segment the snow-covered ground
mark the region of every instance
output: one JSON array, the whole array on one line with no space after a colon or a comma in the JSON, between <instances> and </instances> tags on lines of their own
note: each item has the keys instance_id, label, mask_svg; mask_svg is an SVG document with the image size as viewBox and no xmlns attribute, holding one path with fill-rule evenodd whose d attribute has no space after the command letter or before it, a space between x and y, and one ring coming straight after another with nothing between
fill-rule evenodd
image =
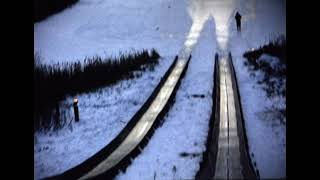
<instances>
[{"instance_id":1,"label":"snow-covered ground","mask_svg":"<svg viewBox=\"0 0 320 180\"><path fill-rule=\"evenodd\" d=\"M256 167L259 171L261 178L277 178L286 177L286 129L285 125L281 124L279 120L275 120L265 112L273 106L285 106L285 99L268 99L265 92L257 82L260 76L250 76L248 69L244 64L245 58L243 58L243 53L248 50L261 46L265 44L276 36L281 34L286 35L286 8L285 1L275 0L259 0L240 6L239 11L243 16L242 35L237 34L235 22L232 22L230 30L229 50L231 51L238 81L246 127L250 154L253 154L252 160L256 163Z\"/></svg>"},{"instance_id":2,"label":"snow-covered ground","mask_svg":"<svg viewBox=\"0 0 320 180\"><path fill-rule=\"evenodd\" d=\"M114 85L99 89L95 92L77 95L79 101L78 105L79 109L80 119L80 123L75 123L73 113L73 97L70 97L61 103L61 107L65 107L68 121L72 121L72 123L57 131L41 132L35 133L35 144L34 148L35 160L35 175L40 178L60 173L84 161L106 145L121 131L131 118L138 110L151 94L153 90L156 86L173 61L174 57L170 57L160 60L159 65L156 66L154 71L147 71L143 73L141 77L128 80L124 80Z\"/></svg>"},{"instance_id":3,"label":"snow-covered ground","mask_svg":"<svg viewBox=\"0 0 320 180\"><path fill-rule=\"evenodd\" d=\"M114 0L110 1L94 1L80 0L77 4L43 21L34 24L34 53L39 53L42 58L41 64L53 64L60 62L82 61L86 57L91 57L97 55L104 57L113 57L123 53L127 53L137 50L155 48L163 58L153 72L147 71L141 77L131 80L124 80L112 86L99 89L95 92L78 95L80 116L80 122L71 124L55 132L51 131L46 133L38 132L34 134L34 154L35 178L41 178L60 173L80 163L98 151L112 140L123 128L149 96L168 68L181 47L191 24L191 20L185 9L185 1L149 1L145 0L125 1ZM60 104L66 108L68 121L72 121L73 113L71 105L74 97L70 97Z\"/></svg>"},{"instance_id":4,"label":"snow-covered ground","mask_svg":"<svg viewBox=\"0 0 320 180\"><path fill-rule=\"evenodd\" d=\"M119 0L110 0L106 1L100 0L80 0L75 5L34 25L34 52L39 53L45 59L43 63L54 63L64 61L69 61L82 60L86 57L91 57L97 55L104 57L118 56L120 52L129 52L133 50L149 49L154 48L158 51L161 56L170 56L177 53L182 46L186 35L192 22L186 10L186 2L173 0L133 0L129 1Z\"/></svg>"},{"instance_id":5,"label":"snow-covered ground","mask_svg":"<svg viewBox=\"0 0 320 180\"><path fill-rule=\"evenodd\" d=\"M133 0L129 1L117 0L80 0L76 5L41 22L34 24L34 53L39 53L43 59L42 63L51 64L58 62L81 60L97 55L104 57L117 56L121 52L127 53L133 50L149 49L155 48L164 58L153 72L144 73L142 77L133 80L120 82L114 86L103 88L96 92L79 95L80 123L68 126L57 132L41 133L36 133L34 150L35 156L35 177L39 178L62 172L86 159L112 140L146 99L169 66L173 58L183 46L195 44L198 34L191 30L201 30L202 25L210 14L214 16L216 22L207 21L198 43L192 51L192 57L187 73L177 93L175 103L169 112L164 124L156 131L149 143L128 168L126 172L119 175L117 179L155 179L165 179L194 178L199 166L205 146L211 109L212 78L215 50L221 48L231 51L238 79L248 139L250 154L254 155L253 159L262 178L286 177L286 127L267 118L263 112L275 103L266 98L264 91L256 83L257 77L252 77L243 63L245 60L242 56L244 51L264 44L280 33L286 35L286 12L285 1L277 0L220 0L207 1L211 6L196 0L191 0L195 5L188 8L189 0ZM243 18L242 33L238 36L232 12L239 11ZM192 94L204 94L205 98L193 98ZM216 32L221 34L216 43ZM71 96L64 103L72 102ZM196 19L200 19L198 23L192 23ZM224 17L230 13L231 17ZM188 153L195 154L188 157ZM74 113L70 109L69 114ZM184 157L179 155L185 153ZM185 41L188 36L189 41Z\"/></svg>"},{"instance_id":6,"label":"snow-covered ground","mask_svg":"<svg viewBox=\"0 0 320 180\"><path fill-rule=\"evenodd\" d=\"M134 159L132 164L128 167L125 173L120 173L115 179L154 179L154 177L157 179L193 179L200 167L200 162L202 159L202 154L206 149L205 145L209 128L209 121L212 110L212 100L213 80L215 44L214 31L214 24L212 20L206 23L197 43L192 51L192 58L185 76L181 83L176 95L175 102L165 118L162 126L157 129L148 144L143 150L140 156ZM191 95L204 95L204 98L194 97Z\"/></svg>"}]
</instances>

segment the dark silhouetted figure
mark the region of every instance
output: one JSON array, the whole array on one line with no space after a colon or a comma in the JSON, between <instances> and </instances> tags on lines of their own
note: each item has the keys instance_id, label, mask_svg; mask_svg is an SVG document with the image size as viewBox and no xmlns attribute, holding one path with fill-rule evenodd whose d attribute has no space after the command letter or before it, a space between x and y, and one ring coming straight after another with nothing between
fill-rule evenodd
<instances>
[{"instance_id":1,"label":"dark silhouetted figure","mask_svg":"<svg viewBox=\"0 0 320 180\"><path fill-rule=\"evenodd\" d=\"M240 32L241 30L241 16L238 11L235 16L237 28L237 31Z\"/></svg>"}]
</instances>

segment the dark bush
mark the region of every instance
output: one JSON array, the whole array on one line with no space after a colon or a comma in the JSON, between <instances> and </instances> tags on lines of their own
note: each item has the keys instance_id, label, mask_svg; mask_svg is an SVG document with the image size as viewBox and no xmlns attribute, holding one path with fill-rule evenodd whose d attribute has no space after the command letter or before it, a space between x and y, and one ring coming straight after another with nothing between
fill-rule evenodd
<instances>
[{"instance_id":1,"label":"dark bush","mask_svg":"<svg viewBox=\"0 0 320 180\"><path fill-rule=\"evenodd\" d=\"M243 55L243 57L247 58L249 62L255 64L255 61L264 53L274 56L278 57L283 64L286 64L286 38L283 36L279 36L279 37L273 40L272 40L267 44L252 51L246 51Z\"/></svg>"},{"instance_id":2,"label":"dark bush","mask_svg":"<svg viewBox=\"0 0 320 180\"><path fill-rule=\"evenodd\" d=\"M135 54L122 55L118 58L114 59L103 59L97 56L92 58L86 58L83 64L79 62L50 65L44 65L40 63L39 56L35 56L34 70L35 102L35 112L34 117L35 131L41 128L47 129L51 127L58 128L62 126L64 122L57 119L63 111L57 104L68 95L72 96L81 93L91 91L103 86L110 85L119 81L120 80L134 78L134 71L144 71L145 67L152 69L157 64L160 56L153 48L149 54L147 50L133 53Z\"/></svg>"},{"instance_id":3,"label":"dark bush","mask_svg":"<svg viewBox=\"0 0 320 180\"><path fill-rule=\"evenodd\" d=\"M34 0L34 22L37 22L42 20L53 14L57 13L71 6L77 2L79 1L77 0Z\"/></svg>"}]
</instances>

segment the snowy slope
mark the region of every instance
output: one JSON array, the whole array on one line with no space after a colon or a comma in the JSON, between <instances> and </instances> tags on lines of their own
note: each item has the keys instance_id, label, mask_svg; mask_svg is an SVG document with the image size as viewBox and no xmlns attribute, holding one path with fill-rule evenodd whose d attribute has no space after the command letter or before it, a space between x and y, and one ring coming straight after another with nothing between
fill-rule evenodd
<instances>
[{"instance_id":1,"label":"snowy slope","mask_svg":"<svg viewBox=\"0 0 320 180\"><path fill-rule=\"evenodd\" d=\"M274 36L282 34L286 36L286 10L284 1L274 0L263 0L259 1L253 1L250 3L244 3L239 7L239 11L243 16L244 21L241 35L236 34L236 26L233 20L230 30L231 37L229 43L229 48L232 54L236 73L238 81L246 127L249 146L249 150L251 157L255 163L261 178L277 178L286 177L286 127L277 120L271 119L266 112L269 109L274 105L281 105L285 106L285 100L276 101L268 99L265 93L257 83L259 76L251 77L248 69L244 64L245 59L242 56L244 52L252 48L257 48L262 45L273 39Z\"/></svg>"},{"instance_id":2,"label":"snowy slope","mask_svg":"<svg viewBox=\"0 0 320 180\"><path fill-rule=\"evenodd\" d=\"M185 8L186 1L158 1L142 0L122 1L116 0L106 1L80 0L77 4L34 25L34 52L39 53L43 59L41 63L50 64L66 61L70 62L97 55L109 57L136 50L156 48L163 58L153 72L146 72L140 78L121 82L109 87L102 88L94 92L78 95L80 116L80 123L75 124L74 121L68 126L56 132L51 131L46 133L40 132L35 134L34 155L35 177L40 178L60 173L80 163L95 153L110 142L122 129L149 96L160 80L183 44L186 34L191 22ZM60 104L66 108L68 121L73 120L73 111L71 105L73 97L69 97Z\"/></svg>"},{"instance_id":3,"label":"snowy slope","mask_svg":"<svg viewBox=\"0 0 320 180\"><path fill-rule=\"evenodd\" d=\"M202 154L206 147L205 146L208 130L209 121L212 110L212 102L213 78L215 45L214 30L214 22L208 20L204 27L199 39L192 52L192 58L185 76L177 92L174 105L172 106L164 120L164 124L156 130L152 138L139 156L133 160L132 165L128 167L126 172L118 175L115 179L154 179L155 176L158 179L193 179L200 166L200 162L202 159ZM193 95L202 95L206 96L203 98L197 98L191 96ZM182 157L184 153L193 154L196 156L189 155Z\"/></svg>"},{"instance_id":4,"label":"snowy slope","mask_svg":"<svg viewBox=\"0 0 320 180\"><path fill-rule=\"evenodd\" d=\"M72 105L73 99L71 96L61 103L67 112L67 119L73 123L57 131L42 132L38 132L34 134L36 141L34 147L35 163L35 175L40 178L60 173L78 164L87 159L106 145L122 130L131 118L138 110L147 99L173 61L174 57L170 57L161 60L153 72L147 71L140 77L132 80L124 80L112 86L99 89L95 92L77 95L79 101L78 106L79 108L80 120L79 124L74 122L73 108Z\"/></svg>"},{"instance_id":5,"label":"snowy slope","mask_svg":"<svg viewBox=\"0 0 320 180\"><path fill-rule=\"evenodd\" d=\"M118 56L120 52L129 52L133 50L139 50L143 48L149 49L154 48L163 56L176 54L181 47L187 32L191 24L191 19L186 10L186 1L162 0L133 0L129 1L119 0L98 1L84 0L80 0L78 3L62 12L52 16L45 20L34 24L34 53L38 52L45 59L44 63L52 63L56 62L82 60L86 57L91 57L96 55L103 56Z\"/></svg>"},{"instance_id":6,"label":"snowy slope","mask_svg":"<svg viewBox=\"0 0 320 180\"><path fill-rule=\"evenodd\" d=\"M187 8L188 1L176 0L133 0L129 1L117 0L81 0L76 5L39 23L34 23L34 52L39 53L44 59L43 63L50 64L63 61L74 61L97 55L111 57L134 50L155 48L164 59L154 73L147 73L139 79L128 82L122 82L112 87L104 88L99 92L79 95L80 117L84 119L77 125L72 124L72 132L68 127L56 133L40 134L35 134L35 173L37 177L43 177L61 172L79 163L108 143L121 130L151 92L173 58L184 45L187 36L193 41L193 33L187 35L192 24ZM199 167L201 156L189 157L181 157L179 153L202 153L205 149L205 142L208 129L208 122L211 111L211 103L213 64L213 56L216 49L213 29L212 22L206 26L201 38L192 53L192 58L186 75L177 93L176 101L162 127L157 130L149 143L125 173L119 175L117 179L153 179L156 173L157 178L165 179L180 178L193 178ZM213 0L211 4L215 6L226 2L232 11L239 11L243 16L242 34L238 35L233 17L216 19L217 31L222 32L227 29L223 34L222 40L227 43L227 49L231 51L238 79L248 139L250 154L254 155L253 159L262 178L286 177L286 127L270 120L263 112L275 103L267 99L262 89L256 83L256 78L251 76L243 64L244 60L242 56L244 51L264 44L274 36L281 33L285 35L286 9L281 0L243 0L237 1L231 0L221 1ZM221 16L226 14L224 10L220 12L204 3L194 10L200 19L209 12ZM205 94L205 99L193 98L191 94ZM229 28L225 29L225 20L229 23ZM141 96L130 98L134 93ZM63 103L71 102L71 97ZM200 28L195 24L194 29ZM223 28L219 27L222 21Z\"/></svg>"}]
</instances>

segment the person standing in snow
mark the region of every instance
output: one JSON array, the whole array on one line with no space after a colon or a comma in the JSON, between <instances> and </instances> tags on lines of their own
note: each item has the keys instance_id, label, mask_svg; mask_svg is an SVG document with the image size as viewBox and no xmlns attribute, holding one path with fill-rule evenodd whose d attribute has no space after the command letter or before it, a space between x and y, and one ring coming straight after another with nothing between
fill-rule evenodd
<instances>
[{"instance_id":1,"label":"person standing in snow","mask_svg":"<svg viewBox=\"0 0 320 180\"><path fill-rule=\"evenodd\" d=\"M241 16L238 11L235 16L237 28L237 31L240 32L241 30Z\"/></svg>"}]
</instances>

